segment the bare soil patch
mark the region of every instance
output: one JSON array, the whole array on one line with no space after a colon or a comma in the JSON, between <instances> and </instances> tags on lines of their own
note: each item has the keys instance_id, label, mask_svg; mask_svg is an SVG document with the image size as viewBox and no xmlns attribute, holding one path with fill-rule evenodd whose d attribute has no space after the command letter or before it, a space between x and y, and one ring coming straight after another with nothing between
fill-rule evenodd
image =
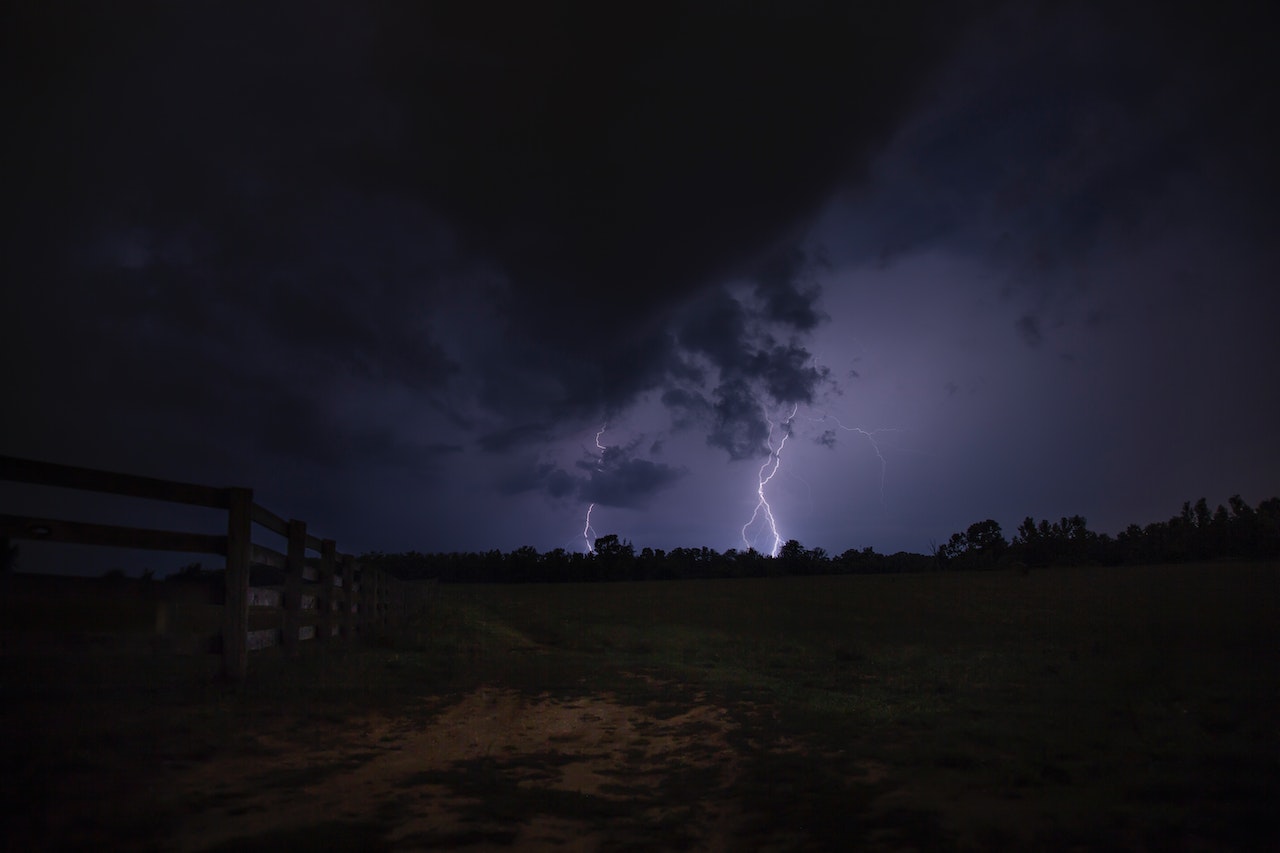
<instances>
[{"instance_id":1,"label":"bare soil patch","mask_svg":"<svg viewBox=\"0 0 1280 853\"><path fill-rule=\"evenodd\" d=\"M259 737L255 753L207 759L172 771L164 785L163 808L184 813L171 846L186 851L245 849L309 835L318 826L340 822L381 826L361 841L396 850L497 846L521 849L592 849L650 845L723 849L741 816L729 792L742 770L743 757L730 738L739 727L724 708L696 702L683 710L658 702L645 706L626 703L613 694L563 698L485 686L451 701L428 701L417 719L376 715L348 721L333 731L287 731Z\"/></svg>"}]
</instances>

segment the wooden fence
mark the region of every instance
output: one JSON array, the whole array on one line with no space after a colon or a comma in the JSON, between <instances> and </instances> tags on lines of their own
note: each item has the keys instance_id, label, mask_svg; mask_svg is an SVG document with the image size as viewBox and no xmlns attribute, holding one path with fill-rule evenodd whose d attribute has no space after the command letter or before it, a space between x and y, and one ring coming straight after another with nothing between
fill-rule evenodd
<instances>
[{"instance_id":1,"label":"wooden fence","mask_svg":"<svg viewBox=\"0 0 1280 853\"><path fill-rule=\"evenodd\" d=\"M227 511L226 535L139 528L0 514L0 538L33 540L209 554L225 557L225 594L220 641L224 675L234 680L245 678L249 652L281 644L287 653L296 653L299 643L311 640L321 642L390 633L426 605L427 586L406 583L376 568L363 568L353 556L339 553L333 540L313 537L302 520L284 519L254 502L252 489L213 487L0 456L0 480L122 495L217 509ZM285 554L253 543L255 525L283 536L287 542ZM251 573L271 579L264 585L251 585Z\"/></svg>"}]
</instances>

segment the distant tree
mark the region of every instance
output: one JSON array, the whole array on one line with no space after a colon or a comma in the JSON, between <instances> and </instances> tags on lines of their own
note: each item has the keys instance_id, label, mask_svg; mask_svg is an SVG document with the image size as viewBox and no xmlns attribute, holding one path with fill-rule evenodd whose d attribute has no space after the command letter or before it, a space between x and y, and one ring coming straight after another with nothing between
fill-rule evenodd
<instances>
[{"instance_id":1,"label":"distant tree","mask_svg":"<svg viewBox=\"0 0 1280 853\"><path fill-rule=\"evenodd\" d=\"M966 532L966 536L968 551L976 561L987 564L993 563L1001 557L1008 546L998 522L990 519L971 524Z\"/></svg>"},{"instance_id":2,"label":"distant tree","mask_svg":"<svg viewBox=\"0 0 1280 853\"><path fill-rule=\"evenodd\" d=\"M1048 535L1050 531L1039 527L1031 516L1026 516L1019 526L1011 544L1011 548L1016 560L1029 567L1041 567L1049 565L1053 559L1052 537Z\"/></svg>"},{"instance_id":3,"label":"distant tree","mask_svg":"<svg viewBox=\"0 0 1280 853\"><path fill-rule=\"evenodd\" d=\"M617 534L608 534L598 538L594 544L593 561L597 570L594 575L600 580L617 580L629 578L634 567L635 559L634 548L629 541L621 540Z\"/></svg>"},{"instance_id":4,"label":"distant tree","mask_svg":"<svg viewBox=\"0 0 1280 853\"><path fill-rule=\"evenodd\" d=\"M765 556L754 548L749 548L745 551L735 553L733 570L736 576L743 577L760 577L766 575L768 566Z\"/></svg>"},{"instance_id":5,"label":"distant tree","mask_svg":"<svg viewBox=\"0 0 1280 853\"><path fill-rule=\"evenodd\" d=\"M777 563L785 574L807 574L807 552L803 545L796 539L791 539L782 544L775 559Z\"/></svg>"},{"instance_id":6,"label":"distant tree","mask_svg":"<svg viewBox=\"0 0 1280 853\"><path fill-rule=\"evenodd\" d=\"M509 582L524 582L538 579L539 555L536 549L530 546L523 546L507 554L504 559L504 575Z\"/></svg>"},{"instance_id":7,"label":"distant tree","mask_svg":"<svg viewBox=\"0 0 1280 853\"><path fill-rule=\"evenodd\" d=\"M952 535L947 542L937 548L937 556L941 564L947 567L960 568L960 564L968 550L967 537L965 533L957 532Z\"/></svg>"},{"instance_id":8,"label":"distant tree","mask_svg":"<svg viewBox=\"0 0 1280 853\"><path fill-rule=\"evenodd\" d=\"M1258 541L1255 546L1254 556L1270 558L1280 556L1280 498L1274 497L1259 503L1255 513L1257 524Z\"/></svg>"},{"instance_id":9,"label":"distant tree","mask_svg":"<svg viewBox=\"0 0 1280 853\"><path fill-rule=\"evenodd\" d=\"M936 549L935 557L937 562L948 568L960 569L988 567L995 564L1004 554L1009 544L1004 538L999 524L990 518L970 525L965 532L954 533L946 543Z\"/></svg>"},{"instance_id":10,"label":"distant tree","mask_svg":"<svg viewBox=\"0 0 1280 853\"><path fill-rule=\"evenodd\" d=\"M1238 493L1229 497L1230 515L1228 525L1228 555L1238 557L1250 557L1259 554L1260 528L1257 512L1243 500Z\"/></svg>"}]
</instances>

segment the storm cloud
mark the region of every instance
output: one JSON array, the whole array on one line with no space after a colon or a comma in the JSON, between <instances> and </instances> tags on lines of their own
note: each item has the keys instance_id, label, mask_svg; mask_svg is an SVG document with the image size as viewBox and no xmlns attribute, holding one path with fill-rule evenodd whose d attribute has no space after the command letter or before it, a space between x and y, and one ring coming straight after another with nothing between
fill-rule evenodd
<instances>
[{"instance_id":1,"label":"storm cloud","mask_svg":"<svg viewBox=\"0 0 1280 853\"><path fill-rule=\"evenodd\" d=\"M656 496L688 474L688 469L645 458L637 453L644 439L636 438L624 445L612 445L597 453L585 455L568 467L552 462L527 463L516 466L501 479L500 486L505 493L515 495L531 492L541 492L553 499L625 509L644 508Z\"/></svg>"},{"instance_id":2,"label":"storm cloud","mask_svg":"<svg viewBox=\"0 0 1280 853\"><path fill-rule=\"evenodd\" d=\"M0 452L196 481L241 481L333 513L326 521L382 549L562 544L581 529L580 502L653 513L652 535L736 543L742 494L794 406L794 454L773 486L806 505L794 534L834 551L862 536L908 548L998 513L1089 514L1103 524L1168 516L1165 495L1219 488L1261 500L1276 477L1267 429L1280 407L1262 366L1277 362L1275 216L1274 15L1265 4L918 2L736 4L657 2L617 26L613 10L587 3L309 3L287 0L242 8L211 4L15 4L5 13L9 156L2 163L10 225L2 235L0 389L11 403ZM815 425L829 412L866 430L897 427L898 450ZM1204 456L1202 436L1224 422L1240 435L1219 457ZM609 423L602 454L590 437ZM1088 472L1124 478L1098 487Z\"/></svg>"}]
</instances>

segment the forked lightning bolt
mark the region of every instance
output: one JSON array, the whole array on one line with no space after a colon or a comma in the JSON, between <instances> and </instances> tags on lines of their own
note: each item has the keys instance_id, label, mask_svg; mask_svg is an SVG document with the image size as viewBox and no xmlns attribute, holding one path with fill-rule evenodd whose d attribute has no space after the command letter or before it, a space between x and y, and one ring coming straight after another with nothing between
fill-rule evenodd
<instances>
[{"instance_id":1,"label":"forked lightning bolt","mask_svg":"<svg viewBox=\"0 0 1280 853\"><path fill-rule=\"evenodd\" d=\"M791 433L791 424L798 410L797 403L788 417L783 420L783 432L777 447L773 446L774 423L766 415L766 421L770 427L767 443L770 454L758 471L757 504L750 519L742 528L741 535L745 546L749 549L753 547L753 541L747 537L747 531L762 514L773 537L773 543L769 552L769 556L777 556L782 540L770 505L765 494L765 488L777 473L781 462L781 454Z\"/></svg>"},{"instance_id":2,"label":"forked lightning bolt","mask_svg":"<svg viewBox=\"0 0 1280 853\"><path fill-rule=\"evenodd\" d=\"M901 431L895 428L880 428L870 431L855 427L846 426L835 416L828 413L819 418L812 419L816 421L832 420L841 430L858 433L867 439L881 464L880 489L880 502L884 505L884 491L887 462L875 437L882 433Z\"/></svg>"}]
</instances>

